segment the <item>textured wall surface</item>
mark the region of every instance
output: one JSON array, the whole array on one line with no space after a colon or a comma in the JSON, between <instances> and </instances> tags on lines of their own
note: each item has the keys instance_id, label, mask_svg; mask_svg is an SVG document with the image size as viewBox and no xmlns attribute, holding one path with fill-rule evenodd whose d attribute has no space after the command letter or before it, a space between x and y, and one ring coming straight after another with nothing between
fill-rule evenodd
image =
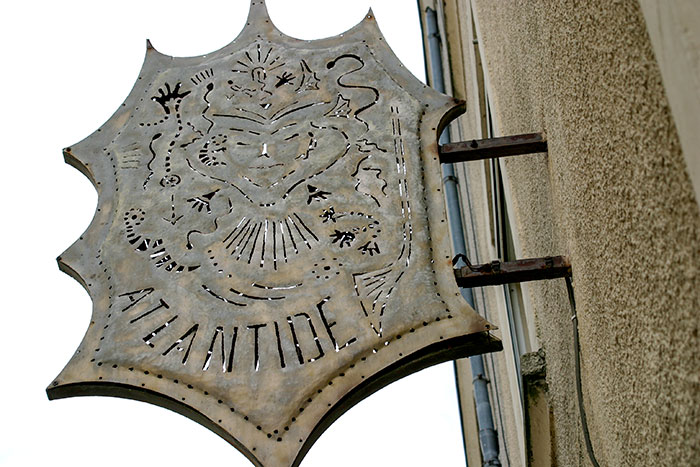
<instances>
[{"instance_id":1,"label":"textured wall surface","mask_svg":"<svg viewBox=\"0 0 700 467\"><path fill-rule=\"evenodd\" d=\"M494 8L491 1L473 0L497 131L503 134L545 130L549 141L549 154L509 159L505 164L513 200L519 239L524 257L568 253L572 261L580 326L584 399L595 453L601 465L700 465L700 344L698 333L700 274L700 215L640 6L636 0L587 2L509 1ZM559 466L587 465L576 401L570 311L561 280L530 286L539 338L547 354L547 376L554 416L555 454Z\"/></svg>"},{"instance_id":2,"label":"textured wall surface","mask_svg":"<svg viewBox=\"0 0 700 467\"><path fill-rule=\"evenodd\" d=\"M676 126L690 177L695 189L695 196L700 198L700 134L697 130L700 125L700 69L700 4L695 0L679 0L663 3L652 0L639 0L640 4L663 80L664 85Z\"/></svg>"}]
</instances>

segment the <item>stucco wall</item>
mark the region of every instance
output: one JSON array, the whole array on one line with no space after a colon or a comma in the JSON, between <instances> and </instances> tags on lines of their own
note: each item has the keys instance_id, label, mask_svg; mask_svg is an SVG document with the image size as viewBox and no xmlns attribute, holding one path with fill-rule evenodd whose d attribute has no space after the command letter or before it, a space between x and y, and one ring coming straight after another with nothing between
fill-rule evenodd
<instances>
[{"instance_id":1,"label":"stucco wall","mask_svg":"<svg viewBox=\"0 0 700 467\"><path fill-rule=\"evenodd\" d=\"M549 155L513 157L504 163L511 192L522 253L526 256L569 254L572 261L580 328L585 403L595 454L602 465L700 465L700 343L698 336L700 276L700 216L657 65L638 1L556 2L541 0L498 2L473 0L497 130L501 135L545 130L549 143ZM555 454L559 466L587 465L576 403L570 314L563 284L559 281L533 285L529 288L540 341L547 353L547 377L554 414Z\"/></svg>"},{"instance_id":2,"label":"stucco wall","mask_svg":"<svg viewBox=\"0 0 700 467\"><path fill-rule=\"evenodd\" d=\"M676 125L688 172L694 187L696 198L700 198L700 134L697 130L700 126L700 45L700 3L695 0L675 0L671 2L660 2L656 0L639 0L657 61L659 65L666 93Z\"/></svg>"}]
</instances>

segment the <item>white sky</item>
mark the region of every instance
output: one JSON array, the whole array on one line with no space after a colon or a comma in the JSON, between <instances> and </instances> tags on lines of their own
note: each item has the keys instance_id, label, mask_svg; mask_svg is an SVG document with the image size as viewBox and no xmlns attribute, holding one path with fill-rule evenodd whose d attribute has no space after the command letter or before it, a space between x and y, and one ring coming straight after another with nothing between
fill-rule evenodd
<instances>
[{"instance_id":1,"label":"white sky","mask_svg":"<svg viewBox=\"0 0 700 467\"><path fill-rule=\"evenodd\" d=\"M3 297L0 348L2 376L0 383L0 465L116 466L131 465L251 465L237 450L208 430L182 416L145 403L103 397L75 398L48 402L45 389L74 353L90 320L91 301L79 284L58 270L54 258L79 237L92 218L97 196L87 179L62 161L61 149L82 140L110 117L128 94L138 74L144 56L146 37L162 52L176 57L208 53L230 42L243 27L249 0L207 1L28 1L4 4L0 29L3 62L0 134L4 145L0 187L5 210L0 237L4 248L0 271ZM451 362L410 376L382 390L346 413L313 446L301 467L358 465L449 466L465 465ZM336 35L356 25L371 5L382 31L401 61L422 80L424 71L416 0L267 0L272 21L285 33L305 40Z\"/></svg>"}]
</instances>

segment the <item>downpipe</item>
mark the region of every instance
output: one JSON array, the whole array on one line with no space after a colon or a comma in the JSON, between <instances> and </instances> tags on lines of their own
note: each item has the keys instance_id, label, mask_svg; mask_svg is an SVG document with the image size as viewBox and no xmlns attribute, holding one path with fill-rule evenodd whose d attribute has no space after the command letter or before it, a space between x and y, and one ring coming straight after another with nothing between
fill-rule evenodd
<instances>
[{"instance_id":1,"label":"downpipe","mask_svg":"<svg viewBox=\"0 0 700 467\"><path fill-rule=\"evenodd\" d=\"M469 358L473 380L473 386L482 455L484 466L493 467L500 467L498 435L495 429L488 386L489 381L486 377L484 362L482 355L476 355ZM466 255L461 207L459 202L458 183L452 164L442 164L443 182L450 227L455 255ZM439 31L436 11L428 7L425 11L428 41L432 73L432 84L435 89L444 94L445 89ZM470 306L476 309L471 288L460 288L460 292ZM439 144L447 144L450 140L449 127L440 135ZM460 258L460 264L455 265L459 267L466 265Z\"/></svg>"}]
</instances>

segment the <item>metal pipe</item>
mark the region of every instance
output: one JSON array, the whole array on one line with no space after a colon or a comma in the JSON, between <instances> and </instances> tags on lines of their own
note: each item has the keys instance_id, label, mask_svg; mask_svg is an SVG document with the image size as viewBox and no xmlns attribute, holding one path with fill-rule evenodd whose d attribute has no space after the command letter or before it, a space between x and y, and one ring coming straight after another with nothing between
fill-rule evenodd
<instances>
[{"instance_id":1,"label":"metal pipe","mask_svg":"<svg viewBox=\"0 0 700 467\"><path fill-rule=\"evenodd\" d=\"M490 397L488 391L488 380L485 375L485 368L483 358L480 354L469 358L473 378L474 394L482 455L484 466L500 466L498 435L494 425ZM466 255L461 209L459 201L457 180L452 163L442 164L444 188L454 251L455 255ZM431 66L431 82L434 88L440 92L445 94L445 84L442 63L442 55L440 43L441 38L438 26L436 11L428 7L425 12L428 42ZM465 288L460 288L460 292L469 305L476 309L471 289ZM449 143L450 139L449 128L445 128L438 141L441 145ZM466 266L463 262L457 266Z\"/></svg>"}]
</instances>

